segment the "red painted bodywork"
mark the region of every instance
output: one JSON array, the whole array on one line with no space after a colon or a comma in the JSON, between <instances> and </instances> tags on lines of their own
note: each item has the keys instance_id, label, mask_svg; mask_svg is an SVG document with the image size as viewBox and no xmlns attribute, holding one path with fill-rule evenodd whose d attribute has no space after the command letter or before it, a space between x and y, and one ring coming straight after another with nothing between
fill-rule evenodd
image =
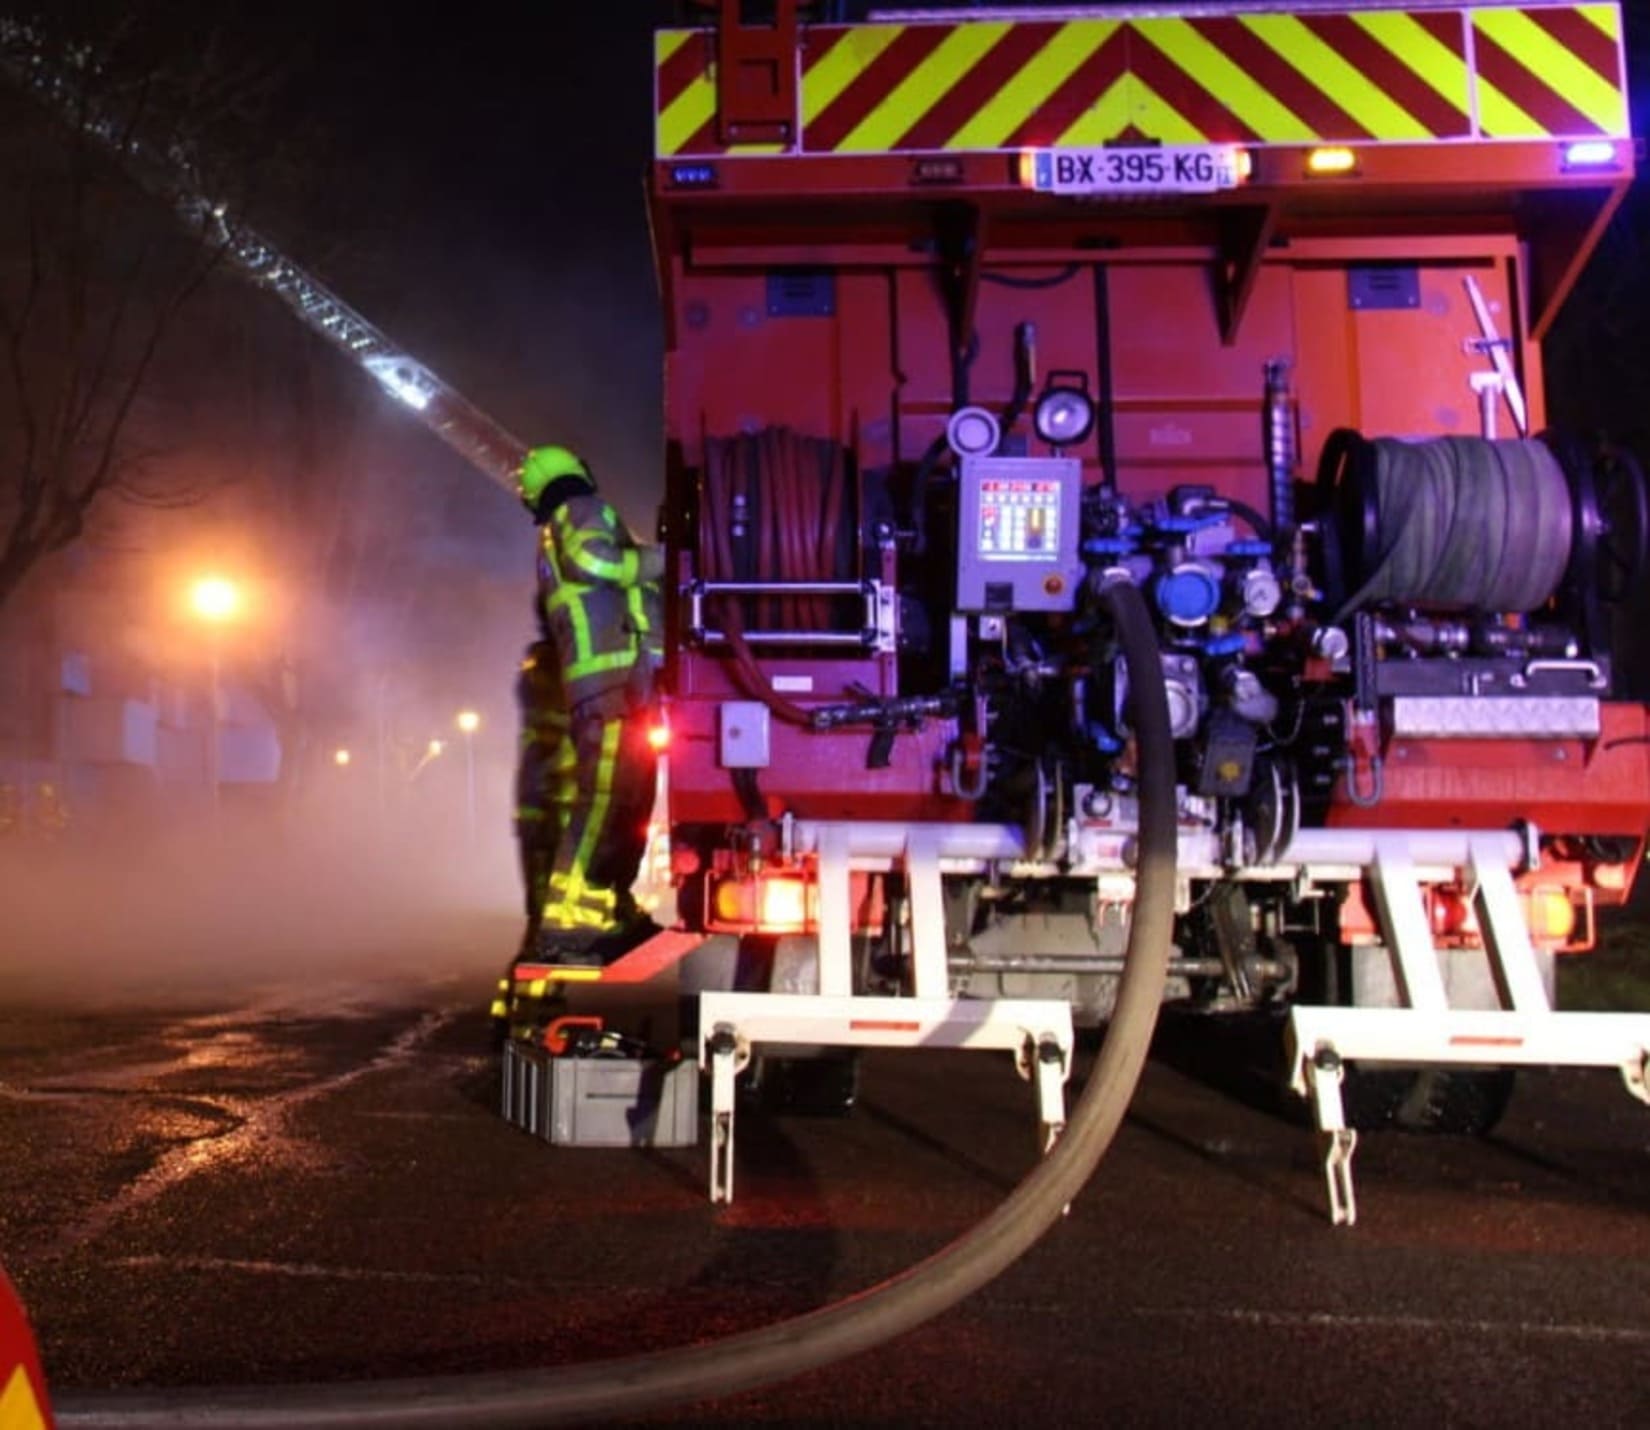
<instances>
[{"instance_id":1,"label":"red painted bodywork","mask_svg":"<svg viewBox=\"0 0 1650 1430\"><path fill-rule=\"evenodd\" d=\"M1226 193L1095 204L1064 202L1022 188L1014 154L713 153L686 167L666 158L654 164L649 197L666 324L667 539L680 583L693 582L706 441L779 426L842 444L853 471L910 470L943 427L952 404L953 336L960 312L979 340L969 374L969 400L1001 412L1013 392L1015 327L1035 325L1038 372L1067 369L1112 400L1117 487L1136 499L1194 482L1265 509L1261 368L1269 357L1292 359L1302 476L1311 476L1328 433L1345 426L1373 435L1478 435L1480 417L1468 380L1486 361L1463 344L1478 331L1461 279L1473 274L1509 339L1536 431L1545 423L1539 341L1631 179L1630 169L1586 176L1563 172L1554 143L1515 141L1494 144L1388 143L1360 149L1352 174L1308 178L1305 146L1256 147L1250 182ZM1600 741L1412 741L1383 748L1385 797L1372 812L1337 801L1330 822L1398 827L1534 823L1545 833L1640 835L1650 823L1650 729L1640 706L1610 705ZM773 720L771 763L757 774L766 801L812 819L963 820L972 807L950 792L943 765L957 728L941 720L897 737L885 768L867 768L868 730L810 732ZM667 679L672 693L671 819L676 823L734 823L748 815L718 757L718 705L743 696L722 652L686 641L681 600L673 610ZM762 659L769 674L812 676L799 707L842 698L854 687L900 694L894 657L835 653ZM1420 302L1404 309L1361 308L1349 303L1349 269L1386 263L1416 270ZM786 317L769 310L768 276L829 269L835 287L830 314ZM1102 269L1109 305L1111 360L1106 372L1097 330ZM1087 483L1101 480L1101 450L1093 439L1079 451ZM964 241L947 249L944 234L960 225Z\"/></svg>"},{"instance_id":2,"label":"red painted bodywork","mask_svg":"<svg viewBox=\"0 0 1650 1430\"><path fill-rule=\"evenodd\" d=\"M21 1301L4 1271L0 1269L0 1407L6 1411L4 1422L6 1429L29 1430L36 1425L50 1430L54 1424L36 1343ZM30 1398L39 1419L27 1414L27 1403Z\"/></svg>"}]
</instances>

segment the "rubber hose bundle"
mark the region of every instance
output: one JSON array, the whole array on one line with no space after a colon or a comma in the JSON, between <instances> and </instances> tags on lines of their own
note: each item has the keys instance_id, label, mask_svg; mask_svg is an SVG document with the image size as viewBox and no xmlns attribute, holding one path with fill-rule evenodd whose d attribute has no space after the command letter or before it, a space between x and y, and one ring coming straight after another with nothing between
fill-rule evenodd
<instances>
[{"instance_id":1,"label":"rubber hose bundle","mask_svg":"<svg viewBox=\"0 0 1650 1430\"><path fill-rule=\"evenodd\" d=\"M1548 602L1564 575L1572 544L1572 510L1569 486L1556 457L1540 442L1450 437L1422 442L1381 439L1372 442L1375 528L1366 547L1364 581L1336 616L1337 622L1367 604L1396 603L1470 609L1487 612L1529 612Z\"/></svg>"},{"instance_id":2,"label":"rubber hose bundle","mask_svg":"<svg viewBox=\"0 0 1650 1430\"><path fill-rule=\"evenodd\" d=\"M770 428L728 439L705 439L704 519L700 527L699 567L709 581L823 581L836 579L840 536L846 508L846 473L843 449L835 441L802 437L787 428ZM765 703L780 718L792 724L807 725L808 712L773 691L744 636L744 606L739 598L729 595L717 604L732 658L731 676L744 693ZM788 631L824 630L830 622L828 598L783 596L755 599L756 619L765 627L780 622Z\"/></svg>"}]
</instances>

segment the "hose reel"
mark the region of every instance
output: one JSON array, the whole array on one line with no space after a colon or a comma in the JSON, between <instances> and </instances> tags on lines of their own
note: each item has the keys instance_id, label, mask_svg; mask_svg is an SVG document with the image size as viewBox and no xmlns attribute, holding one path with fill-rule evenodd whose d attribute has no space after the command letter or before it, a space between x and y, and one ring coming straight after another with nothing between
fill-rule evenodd
<instances>
[{"instance_id":1,"label":"hose reel","mask_svg":"<svg viewBox=\"0 0 1650 1430\"><path fill-rule=\"evenodd\" d=\"M1357 610L1385 604L1489 614L1534 612L1553 603L1575 627L1592 632L1599 604L1617 604L1632 590L1645 563L1650 531L1643 474L1628 454L1608 447L1592 451L1576 440L1548 433L1538 440L1500 441L1455 436L1419 441L1367 439L1352 429L1339 429L1327 441L1319 467L1321 585L1338 621Z\"/></svg>"}]
</instances>

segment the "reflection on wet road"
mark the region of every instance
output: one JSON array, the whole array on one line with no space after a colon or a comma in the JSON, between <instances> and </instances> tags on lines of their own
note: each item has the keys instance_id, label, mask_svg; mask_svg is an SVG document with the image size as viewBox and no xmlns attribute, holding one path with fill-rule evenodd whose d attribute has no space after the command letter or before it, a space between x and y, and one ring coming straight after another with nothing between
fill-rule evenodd
<instances>
[{"instance_id":1,"label":"reflection on wet road","mask_svg":"<svg viewBox=\"0 0 1650 1430\"><path fill-rule=\"evenodd\" d=\"M972 1053L884 1054L868 1060L861 1106L848 1119L746 1118L740 1129L739 1199L728 1209L707 1204L705 1147L643 1151L553 1148L501 1122L480 1007L432 986L388 1002L320 987L235 1009L84 1014L49 1007L0 1016L0 1254L30 1304L58 1387L279 1382L515 1368L684 1344L805 1311L904 1269L989 1211L1035 1156L1032 1095L1002 1058ZM1609 1424L1643 1417L1650 1289L1650 1118L1602 1074L1536 1074L1523 1082L1503 1131L1490 1141L1369 1137L1359 1152L1361 1224L1349 1233L1328 1228L1313 1137L1264 1099L1238 1100L1200 1080L1169 1029L1113 1155L1064 1225L998 1283L935 1323L850 1365L710 1407L687 1407L649 1422L1064 1425L1096 1421L1170 1425L1217 1412L1226 1424L1291 1423L1319 1415L1368 1423L1536 1424L1583 1416Z\"/></svg>"}]
</instances>

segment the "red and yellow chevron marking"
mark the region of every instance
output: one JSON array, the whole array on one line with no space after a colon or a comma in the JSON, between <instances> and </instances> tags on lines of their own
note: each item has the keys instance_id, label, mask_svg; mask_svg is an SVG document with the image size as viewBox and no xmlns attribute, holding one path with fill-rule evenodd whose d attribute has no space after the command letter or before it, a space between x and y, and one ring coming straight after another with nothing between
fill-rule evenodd
<instances>
[{"instance_id":1,"label":"red and yellow chevron marking","mask_svg":"<svg viewBox=\"0 0 1650 1430\"><path fill-rule=\"evenodd\" d=\"M1200 13L1143 18L867 24L809 29L799 55L800 150L809 154L868 154L1094 146L1121 139L1181 144L1228 142L1270 144L1624 136L1629 132L1616 3L1446 9L1349 9L1343 12ZM713 44L709 32L668 32L657 37L658 155L785 153L781 146L723 146L716 140Z\"/></svg>"},{"instance_id":2,"label":"red and yellow chevron marking","mask_svg":"<svg viewBox=\"0 0 1650 1430\"><path fill-rule=\"evenodd\" d=\"M655 76L656 152L661 158L674 155L773 154L784 152L784 146L776 144L751 144L725 145L718 140L715 127L716 95L714 76L714 37L709 30L659 32L655 36Z\"/></svg>"},{"instance_id":3,"label":"red and yellow chevron marking","mask_svg":"<svg viewBox=\"0 0 1650 1430\"><path fill-rule=\"evenodd\" d=\"M1472 15L1477 111L1482 135L1493 138L1627 137L1629 130L1621 51L1620 13L1614 4L1484 9Z\"/></svg>"},{"instance_id":4,"label":"red and yellow chevron marking","mask_svg":"<svg viewBox=\"0 0 1650 1430\"><path fill-rule=\"evenodd\" d=\"M25 1368L20 1365L12 1370L4 1385L0 1387L0 1430L49 1430L48 1422Z\"/></svg>"}]
</instances>

